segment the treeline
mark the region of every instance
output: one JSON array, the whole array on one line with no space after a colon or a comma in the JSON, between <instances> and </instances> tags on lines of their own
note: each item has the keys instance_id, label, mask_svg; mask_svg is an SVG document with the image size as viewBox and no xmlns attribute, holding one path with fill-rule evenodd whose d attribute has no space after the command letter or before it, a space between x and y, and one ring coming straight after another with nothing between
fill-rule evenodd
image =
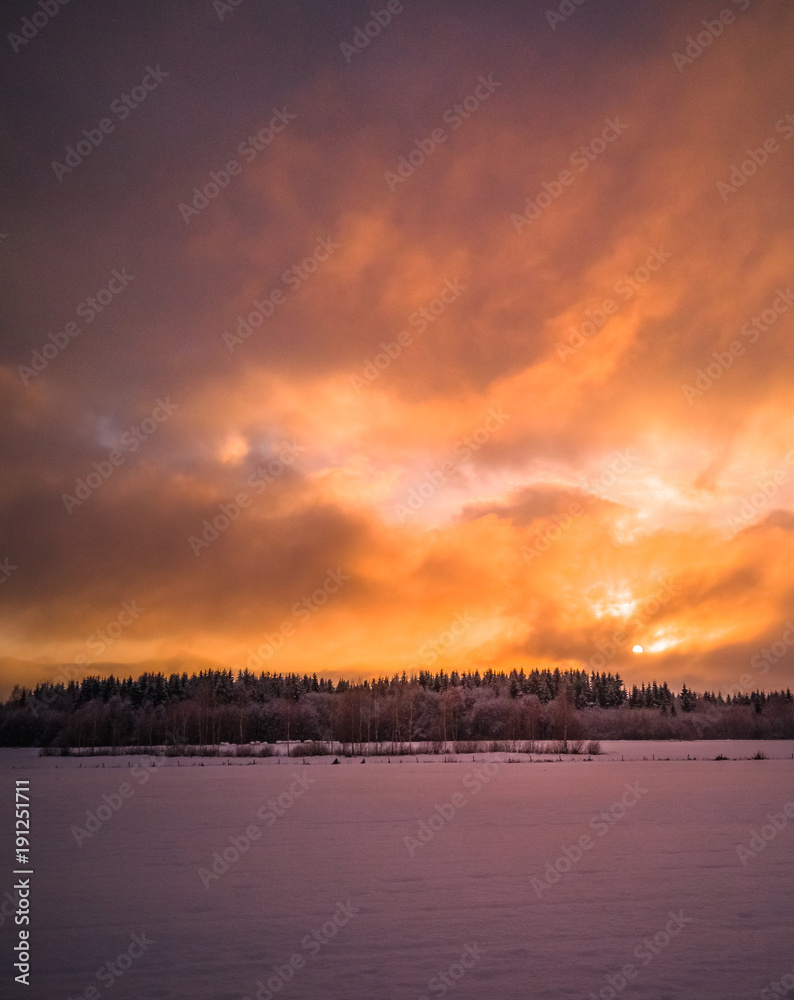
<instances>
[{"instance_id":1,"label":"treeline","mask_svg":"<svg viewBox=\"0 0 794 1000\"><path fill-rule=\"evenodd\" d=\"M710 692L696 693L685 686L675 695L667 685L654 682L627 690L619 674L578 671L440 672L353 682L305 675L239 672L209 670L194 674L146 673L137 678L87 677L80 681L15 688L7 702L0 706L0 745L49 747L189 746L237 743L313 740L360 744L429 741L628 739L794 738L794 705L790 691L727 696Z\"/></svg>"}]
</instances>

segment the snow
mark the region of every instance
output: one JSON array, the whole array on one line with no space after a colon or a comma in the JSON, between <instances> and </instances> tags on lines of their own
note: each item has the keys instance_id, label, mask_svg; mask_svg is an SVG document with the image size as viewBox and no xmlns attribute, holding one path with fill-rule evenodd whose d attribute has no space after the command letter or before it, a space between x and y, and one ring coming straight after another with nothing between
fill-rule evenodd
<instances>
[{"instance_id":1,"label":"snow","mask_svg":"<svg viewBox=\"0 0 794 1000\"><path fill-rule=\"evenodd\" d=\"M2 780L0 901L10 889L13 779L30 778L33 798L33 985L24 994L36 1000L97 1000L112 985L112 998L239 1000L277 996L292 1000L410 1000L444 995L491 1000L605 997L716 1000L752 998L794 970L789 918L794 878L794 804L794 744L788 742L712 741L705 743L602 743L603 755L595 758L490 754L353 759L328 769L333 758L158 758L51 758L30 750L0 750ZM105 964L121 955L128 968L116 979ZM211 863L226 850L228 869L215 878ZM5 944L1 977L10 983L10 944ZM4 906L0 911L5 941L15 932ZM86 811L106 818L90 831ZM750 760L760 748L769 760Z\"/></svg>"}]
</instances>

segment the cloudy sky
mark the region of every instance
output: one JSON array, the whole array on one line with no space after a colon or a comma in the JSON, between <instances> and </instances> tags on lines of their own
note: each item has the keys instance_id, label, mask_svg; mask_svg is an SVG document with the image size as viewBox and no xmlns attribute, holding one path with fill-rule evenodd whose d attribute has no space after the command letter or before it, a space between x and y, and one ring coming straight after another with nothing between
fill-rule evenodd
<instances>
[{"instance_id":1,"label":"cloudy sky","mask_svg":"<svg viewBox=\"0 0 794 1000\"><path fill-rule=\"evenodd\" d=\"M77 662L82 673L205 664L353 676L431 669L583 667L716 689L786 686L791 674L794 609L794 411L792 407L794 88L794 9L782 0L586 0L548 8L543 2L247 0L185 3L14 0L3 7L0 228L3 321L0 354L0 610L2 687L56 677L59 665Z\"/></svg>"}]
</instances>

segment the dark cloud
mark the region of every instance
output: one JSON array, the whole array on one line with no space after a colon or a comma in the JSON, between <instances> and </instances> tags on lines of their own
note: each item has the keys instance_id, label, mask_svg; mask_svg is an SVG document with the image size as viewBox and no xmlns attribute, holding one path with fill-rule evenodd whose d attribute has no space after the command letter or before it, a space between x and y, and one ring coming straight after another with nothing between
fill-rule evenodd
<instances>
[{"instance_id":1,"label":"dark cloud","mask_svg":"<svg viewBox=\"0 0 794 1000\"><path fill-rule=\"evenodd\" d=\"M272 666L374 672L403 670L419 643L466 607L478 620L449 659L469 666L584 663L662 580L675 573L680 589L642 632L657 668L717 687L761 637L774 636L790 613L791 480L789 251L794 217L789 191L792 11L734 2L736 21L680 73L672 58L715 12L710 2L585 3L551 26L546 2L406 2L359 53L342 49L373 16L357 2L246 1L221 17L213 3L67 5L15 53L7 37L0 72L8 96L0 120L0 281L4 310L0 362L0 558L12 565L0 587L0 617L8 640L0 676L8 681L75 655L124 601L139 599L148 609L112 650L122 664L204 656L215 663L238 663L338 566L350 577L322 614L313 615ZM243 492L252 502L198 557L189 540ZM734 192L717 188L768 139L777 145ZM298 450L259 495L250 483L257 470L279 460L286 443ZM7 32L15 32L35 7L15 0L3 9ZM89 476L97 484L79 505L65 502ZM529 200L544 209L529 223L514 225ZM637 662L621 649L613 664L630 673ZM176 406L162 422L151 417L164 400ZM507 415L497 429L483 430L494 411ZM778 489L755 501L771 475ZM584 511L559 529L574 502ZM394 513L413 496L409 519ZM123 459L104 477L112 451Z\"/></svg>"}]
</instances>

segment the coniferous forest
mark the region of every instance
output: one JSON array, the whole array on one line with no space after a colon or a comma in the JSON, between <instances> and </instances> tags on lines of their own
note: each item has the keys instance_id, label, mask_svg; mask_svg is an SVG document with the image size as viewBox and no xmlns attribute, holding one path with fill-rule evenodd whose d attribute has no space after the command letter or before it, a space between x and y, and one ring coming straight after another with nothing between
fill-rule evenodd
<instances>
[{"instance_id":1,"label":"coniferous forest","mask_svg":"<svg viewBox=\"0 0 794 1000\"><path fill-rule=\"evenodd\" d=\"M65 683L43 683L32 689L18 686L0 710L0 746L37 746L67 752L69 748L144 746L184 747L277 742L332 741L390 751L415 741L428 741L440 747L474 741L562 741L610 739L794 739L794 705L790 691L740 693L733 696L689 690L685 685L675 694L666 683L626 687L618 674L577 671L441 672L353 682L297 675L206 670L199 673L144 673L136 679L91 676Z\"/></svg>"}]
</instances>

